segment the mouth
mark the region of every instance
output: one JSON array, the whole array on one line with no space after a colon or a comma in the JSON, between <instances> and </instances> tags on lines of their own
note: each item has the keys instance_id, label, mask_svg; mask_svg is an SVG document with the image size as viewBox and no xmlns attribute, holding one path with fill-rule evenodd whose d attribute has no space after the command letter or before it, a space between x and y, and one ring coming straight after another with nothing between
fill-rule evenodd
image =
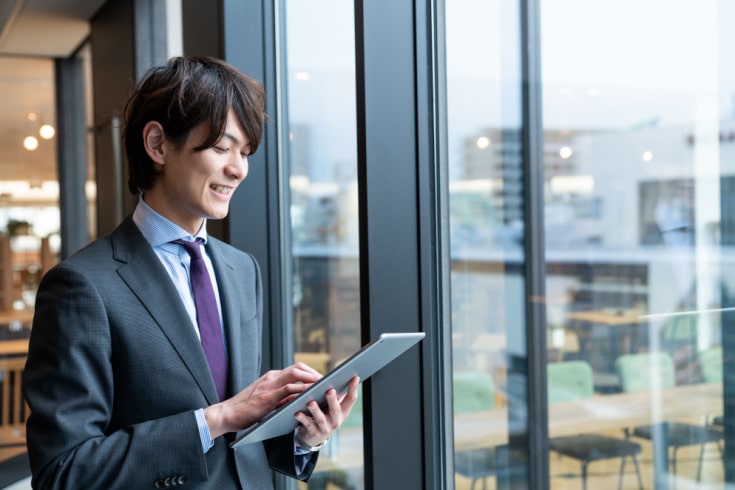
<instances>
[{"instance_id":1,"label":"mouth","mask_svg":"<svg viewBox=\"0 0 735 490\"><path fill-rule=\"evenodd\" d=\"M213 190L216 192L221 194L228 195L234 191L233 187L226 186L214 184L210 184L209 188Z\"/></svg>"}]
</instances>

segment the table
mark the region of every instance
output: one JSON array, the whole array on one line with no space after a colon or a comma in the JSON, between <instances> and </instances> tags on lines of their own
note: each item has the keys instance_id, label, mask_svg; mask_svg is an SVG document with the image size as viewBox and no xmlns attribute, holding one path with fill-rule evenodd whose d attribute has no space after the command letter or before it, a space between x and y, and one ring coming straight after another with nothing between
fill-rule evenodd
<instances>
[{"instance_id":1,"label":"table","mask_svg":"<svg viewBox=\"0 0 735 490\"><path fill-rule=\"evenodd\" d=\"M651 392L607 394L574 401L549 404L549 437L555 437L619 430L632 426L660 423L723 412L723 392L721 383L702 384L678 386L670 389ZM476 449L506 445L509 439L507 405L491 410L455 416L454 433L456 450ZM320 459L319 470L360 467L363 463L362 442L362 430L357 427L340 429L336 436L339 447L333 460L326 453ZM662 457L654 457L654 476L656 488L667 488L668 460L668 448L662 447L654 440L654 452Z\"/></svg>"},{"instance_id":2,"label":"table","mask_svg":"<svg viewBox=\"0 0 735 490\"><path fill-rule=\"evenodd\" d=\"M23 355L28 353L29 339L25 337L24 339L4 340L0 341L0 357L4 356L8 356Z\"/></svg>"},{"instance_id":3,"label":"table","mask_svg":"<svg viewBox=\"0 0 735 490\"><path fill-rule=\"evenodd\" d=\"M27 309L15 310L0 310L0 325L9 325L18 323L24 327L29 327L32 323L34 313L34 309Z\"/></svg>"}]
</instances>

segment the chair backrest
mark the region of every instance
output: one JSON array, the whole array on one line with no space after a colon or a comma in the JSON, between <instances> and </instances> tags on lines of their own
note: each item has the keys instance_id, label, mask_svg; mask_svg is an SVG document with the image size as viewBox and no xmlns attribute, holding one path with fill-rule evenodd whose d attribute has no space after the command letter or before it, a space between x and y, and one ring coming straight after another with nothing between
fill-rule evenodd
<instances>
[{"instance_id":1,"label":"chair backrest","mask_svg":"<svg viewBox=\"0 0 735 490\"><path fill-rule=\"evenodd\" d=\"M675 372L673 360L670 355L664 352L645 352L620 356L615 363L616 370L620 378L621 385L623 392L634 392L649 391L653 389L665 389L675 386Z\"/></svg>"},{"instance_id":2,"label":"chair backrest","mask_svg":"<svg viewBox=\"0 0 735 490\"><path fill-rule=\"evenodd\" d=\"M663 326L661 332L662 340L664 344L671 344L692 342L696 343L698 328L698 319L697 315L681 315L669 318Z\"/></svg>"},{"instance_id":3,"label":"chair backrest","mask_svg":"<svg viewBox=\"0 0 735 490\"><path fill-rule=\"evenodd\" d=\"M594 396L594 386L593 371L589 363L579 360L550 363L547 366L548 401L551 403L574 400Z\"/></svg>"},{"instance_id":4,"label":"chair backrest","mask_svg":"<svg viewBox=\"0 0 735 490\"><path fill-rule=\"evenodd\" d=\"M0 406L0 428L21 429L24 427L26 418L28 413L28 409L22 396L21 389L22 376L25 363L25 356L22 357L0 358L0 382L2 386L2 398Z\"/></svg>"},{"instance_id":5,"label":"chair backrest","mask_svg":"<svg viewBox=\"0 0 735 490\"><path fill-rule=\"evenodd\" d=\"M699 353L699 360L701 376L704 382L721 382L723 379L723 355L722 346L715 346L704 350Z\"/></svg>"},{"instance_id":6,"label":"chair backrest","mask_svg":"<svg viewBox=\"0 0 735 490\"><path fill-rule=\"evenodd\" d=\"M453 390L454 412L456 414L482 411L494 408L494 382L492 377L488 373L469 371L467 372L458 372L453 375Z\"/></svg>"}]
</instances>

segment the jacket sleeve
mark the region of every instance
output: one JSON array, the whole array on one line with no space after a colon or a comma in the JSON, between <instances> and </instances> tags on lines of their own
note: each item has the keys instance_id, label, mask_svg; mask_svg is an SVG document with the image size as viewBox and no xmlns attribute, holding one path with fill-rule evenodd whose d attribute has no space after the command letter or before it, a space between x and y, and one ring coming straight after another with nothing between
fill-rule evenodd
<instances>
[{"instance_id":1,"label":"jacket sleeve","mask_svg":"<svg viewBox=\"0 0 735 490\"><path fill-rule=\"evenodd\" d=\"M312 474L318 459L319 452L314 452L302 455L296 455L294 449L294 437L293 433L289 433L282 436L263 441L270 466L273 470L299 480L304 481L308 481Z\"/></svg>"},{"instance_id":2,"label":"jacket sleeve","mask_svg":"<svg viewBox=\"0 0 735 490\"><path fill-rule=\"evenodd\" d=\"M61 264L47 273L38 290L35 314L23 383L24 395L30 407L30 413L27 423L27 441L34 488L146 488L165 475L180 476L189 481L206 481L207 468L193 411L185 411L111 430L115 385L113 370L113 338L102 297L84 275ZM160 394L150 393L151 400Z\"/></svg>"}]
</instances>

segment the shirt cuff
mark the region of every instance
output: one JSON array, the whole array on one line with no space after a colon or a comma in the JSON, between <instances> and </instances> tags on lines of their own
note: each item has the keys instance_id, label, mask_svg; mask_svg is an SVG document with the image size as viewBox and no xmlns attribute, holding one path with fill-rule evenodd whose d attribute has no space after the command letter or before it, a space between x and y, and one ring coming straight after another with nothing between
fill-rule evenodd
<instances>
[{"instance_id":1,"label":"shirt cuff","mask_svg":"<svg viewBox=\"0 0 735 490\"><path fill-rule=\"evenodd\" d=\"M308 454L309 454L313 451L311 451L300 446L297 441L296 436L296 431L294 431L294 453L296 456L300 456Z\"/></svg>"},{"instance_id":2,"label":"shirt cuff","mask_svg":"<svg viewBox=\"0 0 735 490\"><path fill-rule=\"evenodd\" d=\"M201 442L203 451L203 453L207 453L209 449L213 446L214 442L211 436L209 428L207 424L206 419L204 415L203 408L194 411L196 419Z\"/></svg>"}]
</instances>

